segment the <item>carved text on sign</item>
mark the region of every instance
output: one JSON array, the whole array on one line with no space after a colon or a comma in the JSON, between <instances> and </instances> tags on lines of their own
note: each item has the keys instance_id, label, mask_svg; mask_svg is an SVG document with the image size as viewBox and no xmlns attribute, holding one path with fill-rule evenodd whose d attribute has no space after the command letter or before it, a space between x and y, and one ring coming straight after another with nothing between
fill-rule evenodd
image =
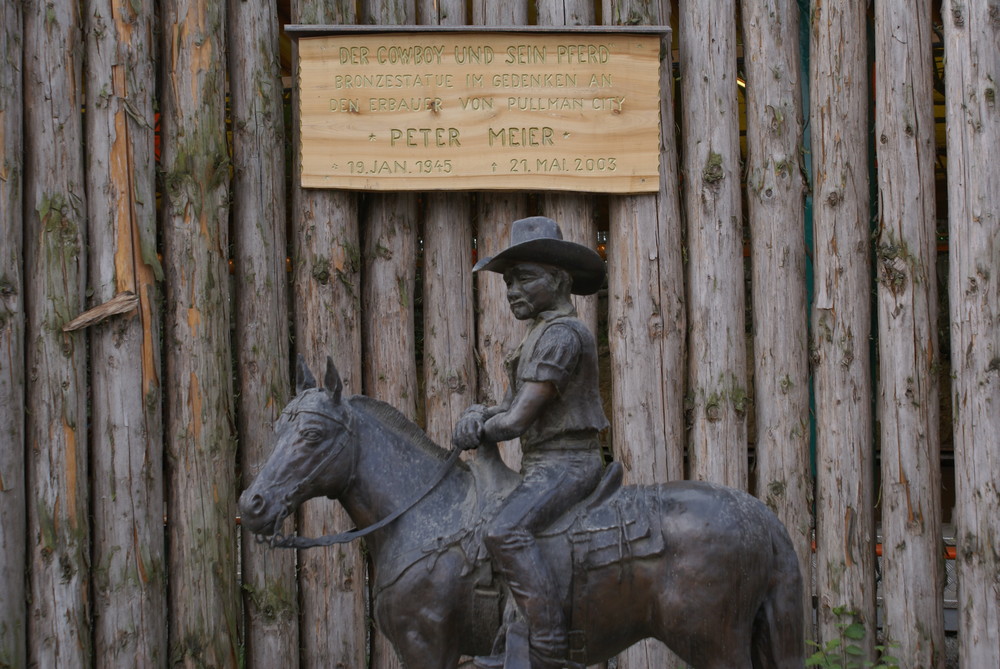
<instances>
[{"instance_id":1,"label":"carved text on sign","mask_svg":"<svg viewBox=\"0 0 1000 669\"><path fill-rule=\"evenodd\" d=\"M607 192L652 192L658 190L659 122L659 35L625 33L565 34L422 32L418 33L347 34L300 39L301 141L302 184L307 187L382 190L538 189Z\"/></svg>"}]
</instances>

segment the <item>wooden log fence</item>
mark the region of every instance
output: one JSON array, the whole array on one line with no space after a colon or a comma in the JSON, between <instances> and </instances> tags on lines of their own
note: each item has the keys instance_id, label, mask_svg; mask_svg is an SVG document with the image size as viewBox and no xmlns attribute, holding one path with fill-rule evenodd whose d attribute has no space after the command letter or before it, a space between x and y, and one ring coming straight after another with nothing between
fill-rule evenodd
<instances>
[{"instance_id":1,"label":"wooden log fence","mask_svg":"<svg viewBox=\"0 0 1000 669\"><path fill-rule=\"evenodd\" d=\"M884 0L868 14L863 3L745 0L707 8L693 1L233 0L98 0L33 3L6 0L0 4L0 539L0 667L399 667L392 650L372 626L368 566L359 545L278 553L243 537L235 521L237 495L270 453L272 427L291 392L292 355L300 352L314 370L334 359L349 393L366 393L396 405L445 446L461 410L474 401L497 402L506 384L502 363L524 328L509 315L501 281L470 275L474 259L506 247L510 221L534 213L559 219L567 238L593 245L604 234L610 279L602 297L579 301L580 314L596 328L605 358L609 456L623 462L630 483L701 477L751 489L779 514L791 532L810 591L802 604L810 638L821 644L838 639L843 622L860 622L862 658L874 662L885 643L903 667L1000 667L1000 599L997 595L1000 366L1000 244L995 87L1000 66L991 9L951 2ZM654 195L510 192L368 194L301 188L296 170L298 105L295 54L279 63L282 23L398 26L673 25L662 45L660 191ZM957 658L949 657L942 594L943 531L953 522L958 585ZM334 502L314 499L287 523L310 537L342 531L350 522ZM618 668L683 667L662 644L647 641L620 655ZM954 515L941 496L951 483L940 463L954 446Z\"/></svg>"},{"instance_id":2,"label":"wooden log fence","mask_svg":"<svg viewBox=\"0 0 1000 669\"><path fill-rule=\"evenodd\" d=\"M859 645L870 662L875 643L874 556L875 530L873 515L873 430L869 338L871 327L870 307L867 296L870 291L870 205L867 163L868 91L865 8L858 4L814 7L810 27L810 124L812 131L812 169L815 288L812 309L811 353L813 357L816 412L816 542L817 615L820 638L835 638L844 611L850 611L865 631Z\"/></svg>"},{"instance_id":3,"label":"wooden log fence","mask_svg":"<svg viewBox=\"0 0 1000 669\"><path fill-rule=\"evenodd\" d=\"M94 654L108 667L156 666L167 660L166 590L167 576L164 529L163 413L161 371L162 270L157 257L157 229L155 139L152 123L155 90L154 9L151 1L121 5L106 1L92 3L85 17L88 67L86 71L86 165L90 304L105 305L125 295L134 295L138 306L129 314L110 318L87 329L90 341L91 445L92 474L91 479L93 527L92 572Z\"/></svg>"},{"instance_id":4,"label":"wooden log fence","mask_svg":"<svg viewBox=\"0 0 1000 669\"><path fill-rule=\"evenodd\" d=\"M932 52L925 47L931 42L931 8L929 2L888 2L877 5L875 14L876 140L879 202L875 256L878 297L879 379L878 406L883 508L881 530L883 546L892 546L892 559L883 559L884 629L886 638L899 639L903 653L912 666L935 667L944 625L941 600L943 557L940 545L941 497L940 453L937 368L940 364L937 338L936 223L934 180L934 124L932 107L912 102L932 98Z\"/></svg>"}]
</instances>

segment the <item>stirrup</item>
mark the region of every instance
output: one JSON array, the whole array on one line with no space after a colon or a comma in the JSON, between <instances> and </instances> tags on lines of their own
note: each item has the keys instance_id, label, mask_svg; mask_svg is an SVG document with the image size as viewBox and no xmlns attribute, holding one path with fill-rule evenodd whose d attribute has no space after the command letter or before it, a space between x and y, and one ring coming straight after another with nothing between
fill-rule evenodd
<instances>
[{"instance_id":1,"label":"stirrup","mask_svg":"<svg viewBox=\"0 0 1000 669\"><path fill-rule=\"evenodd\" d=\"M476 656L473 660L473 665L478 669L503 669L506 655L500 654L499 655L483 656Z\"/></svg>"}]
</instances>

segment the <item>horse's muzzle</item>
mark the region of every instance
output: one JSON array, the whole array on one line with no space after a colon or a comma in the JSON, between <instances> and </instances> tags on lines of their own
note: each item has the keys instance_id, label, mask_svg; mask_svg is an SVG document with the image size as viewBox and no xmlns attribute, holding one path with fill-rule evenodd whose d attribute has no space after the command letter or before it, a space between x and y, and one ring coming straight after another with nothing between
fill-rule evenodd
<instances>
[{"instance_id":1,"label":"horse's muzzle","mask_svg":"<svg viewBox=\"0 0 1000 669\"><path fill-rule=\"evenodd\" d=\"M278 529L278 525L285 517L276 506L271 504L260 494L248 489L242 493L238 503L242 526L255 534L272 534Z\"/></svg>"}]
</instances>

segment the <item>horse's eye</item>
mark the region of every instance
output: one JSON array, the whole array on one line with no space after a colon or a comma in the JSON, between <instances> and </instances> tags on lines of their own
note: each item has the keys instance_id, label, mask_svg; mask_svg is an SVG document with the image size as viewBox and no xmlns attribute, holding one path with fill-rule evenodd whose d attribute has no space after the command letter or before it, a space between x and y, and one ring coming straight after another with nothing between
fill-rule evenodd
<instances>
[{"instance_id":1,"label":"horse's eye","mask_svg":"<svg viewBox=\"0 0 1000 669\"><path fill-rule=\"evenodd\" d=\"M303 430L301 434L303 439L308 442L313 443L317 443L322 441L324 435L322 431L316 428Z\"/></svg>"}]
</instances>

